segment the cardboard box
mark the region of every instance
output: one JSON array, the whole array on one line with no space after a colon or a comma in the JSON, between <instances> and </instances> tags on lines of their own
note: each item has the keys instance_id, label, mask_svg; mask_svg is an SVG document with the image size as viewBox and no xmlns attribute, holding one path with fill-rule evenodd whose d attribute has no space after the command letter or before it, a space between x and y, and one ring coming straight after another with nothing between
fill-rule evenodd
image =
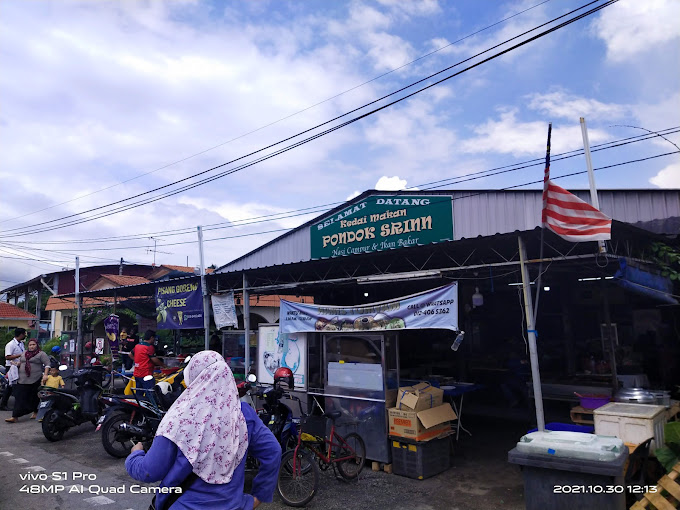
<instances>
[{"instance_id":1,"label":"cardboard box","mask_svg":"<svg viewBox=\"0 0 680 510\"><path fill-rule=\"evenodd\" d=\"M436 438L445 433L451 430L450 422L457 419L457 417L450 404L446 403L434 408L421 411L415 411L404 409L392 408L388 410L389 424L389 435L396 437L410 439L417 441L427 441Z\"/></svg>"},{"instance_id":2,"label":"cardboard box","mask_svg":"<svg viewBox=\"0 0 680 510\"><path fill-rule=\"evenodd\" d=\"M400 387L398 391L396 407L402 410L409 409L407 410L419 411L432 408L439 406L443 403L443 397L444 393L442 389L437 388L426 382L422 382L412 386Z\"/></svg>"}]
</instances>

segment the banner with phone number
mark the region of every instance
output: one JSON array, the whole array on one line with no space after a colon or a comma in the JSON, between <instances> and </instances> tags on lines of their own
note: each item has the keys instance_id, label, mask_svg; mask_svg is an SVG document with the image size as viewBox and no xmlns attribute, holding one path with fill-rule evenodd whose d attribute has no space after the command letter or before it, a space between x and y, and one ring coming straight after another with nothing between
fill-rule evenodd
<instances>
[{"instance_id":1,"label":"banner with phone number","mask_svg":"<svg viewBox=\"0 0 680 510\"><path fill-rule=\"evenodd\" d=\"M280 314L280 333L332 331L370 331L416 329L441 329L458 330L458 291L457 282L433 290L396 299L375 303L350 306L329 306L281 301Z\"/></svg>"}]
</instances>

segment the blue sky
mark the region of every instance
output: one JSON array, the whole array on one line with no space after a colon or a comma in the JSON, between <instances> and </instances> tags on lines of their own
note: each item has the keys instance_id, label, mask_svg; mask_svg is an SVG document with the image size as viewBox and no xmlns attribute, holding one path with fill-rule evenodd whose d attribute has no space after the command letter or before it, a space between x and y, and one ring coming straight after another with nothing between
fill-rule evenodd
<instances>
[{"instance_id":1,"label":"blue sky","mask_svg":"<svg viewBox=\"0 0 680 510\"><path fill-rule=\"evenodd\" d=\"M156 238L156 263L198 265L195 226L224 223L223 228L206 232L206 263L223 264L318 214L366 189L427 188L427 183L543 157L548 121L553 123L553 154L582 148L579 116L587 118L591 146L645 133L641 130L614 125L634 125L655 131L680 126L680 2L673 0L623 0L593 15L322 138L219 180L144 206L71 227L14 236L31 226L114 202L130 203L129 197L176 181L266 146L368 103L582 5L570 0L483 1L274 1L232 2L170 1L29 2L6 0L0 4L0 98L0 178L4 192L0 207L0 286L4 287L61 267L73 267L76 254L86 266L119 259L151 264ZM676 154L598 172L595 177L599 188L680 187L680 156ZM592 154L595 168L675 151L673 144L659 138ZM541 166L452 185L445 188L500 188L541 179ZM238 222L316 206L317 213L247 225ZM553 176L586 169L582 156L552 163ZM583 175L557 181L567 189L586 188L588 179ZM523 13L461 42L451 43L526 9ZM130 235L129 240L73 242ZM184 236L165 231L187 228ZM435 50L440 50L409 65L404 65ZM667 138L680 145L678 133Z\"/></svg>"}]
</instances>

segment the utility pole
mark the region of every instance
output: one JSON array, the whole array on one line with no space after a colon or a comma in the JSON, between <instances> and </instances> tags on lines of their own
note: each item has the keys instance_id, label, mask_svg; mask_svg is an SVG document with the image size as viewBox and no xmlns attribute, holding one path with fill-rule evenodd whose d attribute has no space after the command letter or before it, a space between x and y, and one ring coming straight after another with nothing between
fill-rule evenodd
<instances>
[{"instance_id":1,"label":"utility pole","mask_svg":"<svg viewBox=\"0 0 680 510\"><path fill-rule=\"evenodd\" d=\"M79 263L79 257L76 257L75 282L75 295L77 310L77 330L76 349L75 368L77 369L80 365L80 355L82 343L82 299L80 295L80 286Z\"/></svg>"},{"instance_id":2,"label":"utility pole","mask_svg":"<svg viewBox=\"0 0 680 510\"><path fill-rule=\"evenodd\" d=\"M121 256L119 267L119 275L123 275L123 263L124 261L122 257Z\"/></svg>"},{"instance_id":3,"label":"utility pole","mask_svg":"<svg viewBox=\"0 0 680 510\"><path fill-rule=\"evenodd\" d=\"M201 226L197 226L198 233L200 264L200 274L203 299L204 338L205 350L209 350L209 327L210 323L209 304L209 296L205 278L204 258L203 249L203 238Z\"/></svg>"},{"instance_id":4,"label":"utility pole","mask_svg":"<svg viewBox=\"0 0 680 510\"><path fill-rule=\"evenodd\" d=\"M591 199L591 205L597 209L600 210L598 197L596 188L591 156L586 122L585 118L581 117L580 121L584 146L584 151L589 179L589 183ZM605 241L600 240L598 243L600 253L607 253Z\"/></svg>"}]
</instances>

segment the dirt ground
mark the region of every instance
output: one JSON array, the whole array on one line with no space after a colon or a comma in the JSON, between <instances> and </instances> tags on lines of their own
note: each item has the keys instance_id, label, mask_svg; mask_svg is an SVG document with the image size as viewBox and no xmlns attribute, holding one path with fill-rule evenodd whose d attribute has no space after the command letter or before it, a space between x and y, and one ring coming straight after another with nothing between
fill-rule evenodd
<instances>
[{"instance_id":1,"label":"dirt ground","mask_svg":"<svg viewBox=\"0 0 680 510\"><path fill-rule=\"evenodd\" d=\"M469 415L464 426L471 432L472 436L462 433L451 457L451 469L425 480L417 480L383 472L373 472L368 463L357 482L344 482L335 478L332 469L321 473L319 489L314 499L306 507L310 509L346 510L372 508L396 510L463 510L496 509L520 510L525 508L521 473L518 467L507 462L507 453L528 429L530 419L503 423L496 419ZM262 507L279 510L287 508L276 494L274 502Z\"/></svg>"}]
</instances>

